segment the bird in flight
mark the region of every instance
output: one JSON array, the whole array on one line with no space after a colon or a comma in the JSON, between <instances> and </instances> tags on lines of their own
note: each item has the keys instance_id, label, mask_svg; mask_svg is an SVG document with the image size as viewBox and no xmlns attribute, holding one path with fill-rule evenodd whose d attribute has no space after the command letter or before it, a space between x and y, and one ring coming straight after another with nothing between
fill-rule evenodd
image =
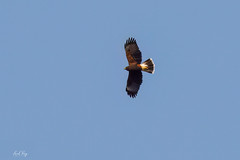
<instances>
[{"instance_id":1,"label":"bird in flight","mask_svg":"<svg viewBox=\"0 0 240 160\"><path fill-rule=\"evenodd\" d=\"M136 97L141 84L142 84L142 71L144 71L153 74L155 69L155 66L153 60L150 58L145 61L146 62L141 63L142 59L141 51L139 49L135 39L134 38L131 38L127 39L125 44L124 46L129 66L125 67L124 69L128 71L130 71L129 72L126 89L127 94L132 98L134 98Z\"/></svg>"}]
</instances>

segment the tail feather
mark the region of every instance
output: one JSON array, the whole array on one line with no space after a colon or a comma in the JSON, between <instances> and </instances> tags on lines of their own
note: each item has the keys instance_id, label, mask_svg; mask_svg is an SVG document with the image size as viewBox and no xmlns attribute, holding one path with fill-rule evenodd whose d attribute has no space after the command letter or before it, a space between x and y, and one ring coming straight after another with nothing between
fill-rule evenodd
<instances>
[{"instance_id":1,"label":"tail feather","mask_svg":"<svg viewBox=\"0 0 240 160\"><path fill-rule=\"evenodd\" d=\"M150 58L148 59L144 62L141 64L142 70L149 73L154 74L155 69L155 65L152 59Z\"/></svg>"}]
</instances>

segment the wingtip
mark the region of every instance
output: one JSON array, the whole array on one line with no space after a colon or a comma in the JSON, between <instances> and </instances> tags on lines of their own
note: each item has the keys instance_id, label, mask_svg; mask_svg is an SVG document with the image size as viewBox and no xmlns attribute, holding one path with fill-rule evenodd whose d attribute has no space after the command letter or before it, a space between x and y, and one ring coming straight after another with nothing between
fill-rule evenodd
<instances>
[{"instance_id":1,"label":"wingtip","mask_svg":"<svg viewBox=\"0 0 240 160\"><path fill-rule=\"evenodd\" d=\"M125 49L128 44L132 44L136 43L136 39L132 37L129 37L126 41L124 45Z\"/></svg>"}]
</instances>

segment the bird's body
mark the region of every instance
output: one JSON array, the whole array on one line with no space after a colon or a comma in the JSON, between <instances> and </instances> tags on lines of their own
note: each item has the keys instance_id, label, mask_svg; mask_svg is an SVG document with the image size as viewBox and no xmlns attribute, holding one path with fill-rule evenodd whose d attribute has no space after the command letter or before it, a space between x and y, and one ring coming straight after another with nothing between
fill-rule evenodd
<instances>
[{"instance_id":1,"label":"bird's body","mask_svg":"<svg viewBox=\"0 0 240 160\"><path fill-rule=\"evenodd\" d=\"M141 52L139 49L135 39L133 38L129 38L124 45L127 59L128 60L129 66L125 67L126 70L130 72L129 73L126 90L128 95L133 98L136 97L137 94L141 84L142 84L142 72L140 71L143 71L154 74L154 69L155 67L153 62L151 58L147 60L141 64L142 58Z\"/></svg>"},{"instance_id":2,"label":"bird's body","mask_svg":"<svg viewBox=\"0 0 240 160\"><path fill-rule=\"evenodd\" d=\"M137 71L137 70L141 71L142 69L140 64L132 64L126 67L127 72L128 71Z\"/></svg>"}]
</instances>

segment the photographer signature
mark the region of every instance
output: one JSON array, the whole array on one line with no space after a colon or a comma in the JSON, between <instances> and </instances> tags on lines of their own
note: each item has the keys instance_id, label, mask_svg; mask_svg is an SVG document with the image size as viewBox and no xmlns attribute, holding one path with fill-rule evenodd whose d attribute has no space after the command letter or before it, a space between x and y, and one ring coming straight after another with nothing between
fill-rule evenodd
<instances>
[{"instance_id":1,"label":"photographer signature","mask_svg":"<svg viewBox=\"0 0 240 160\"><path fill-rule=\"evenodd\" d=\"M14 151L13 156L17 157L18 156L28 157L26 156L29 154L24 151Z\"/></svg>"}]
</instances>

